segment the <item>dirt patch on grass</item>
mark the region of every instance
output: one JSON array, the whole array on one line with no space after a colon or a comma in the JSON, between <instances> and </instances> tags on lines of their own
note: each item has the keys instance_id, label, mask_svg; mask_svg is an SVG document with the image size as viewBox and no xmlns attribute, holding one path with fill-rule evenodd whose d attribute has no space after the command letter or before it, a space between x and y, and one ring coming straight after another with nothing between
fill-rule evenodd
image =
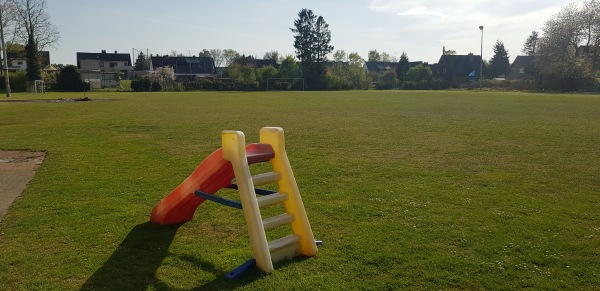
<instances>
[{"instance_id":1,"label":"dirt patch on grass","mask_svg":"<svg viewBox=\"0 0 600 291\"><path fill-rule=\"evenodd\" d=\"M115 101L118 99L93 99L88 97L85 97L81 98L69 98L47 99L0 99L0 104L1 102L12 103L60 103L67 102L65 103L74 102L100 102Z\"/></svg>"},{"instance_id":2,"label":"dirt patch on grass","mask_svg":"<svg viewBox=\"0 0 600 291\"><path fill-rule=\"evenodd\" d=\"M6 215L10 206L14 201L23 191L31 179L34 177L36 169L41 165L45 157L45 152L11 151L0 151L0 221Z\"/></svg>"}]
</instances>

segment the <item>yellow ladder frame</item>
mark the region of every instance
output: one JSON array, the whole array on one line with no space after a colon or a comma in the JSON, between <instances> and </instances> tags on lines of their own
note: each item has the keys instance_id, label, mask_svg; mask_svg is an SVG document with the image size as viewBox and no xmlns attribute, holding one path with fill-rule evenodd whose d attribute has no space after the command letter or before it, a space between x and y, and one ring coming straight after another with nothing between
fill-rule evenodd
<instances>
[{"instance_id":1,"label":"yellow ladder frame","mask_svg":"<svg viewBox=\"0 0 600 291\"><path fill-rule=\"evenodd\" d=\"M274 172L251 176L246 156L245 143L245 137L242 131L222 131L222 153L225 160L231 162L239 192L244 216L248 229L254 259L259 270L265 273L273 272L273 263L288 258L298 255L313 256L317 254L317 247L295 179L285 149L284 129L277 127L265 127L260 130L260 143L271 145L275 155L270 161ZM293 234L270 242L266 238L265 228L271 227L291 223ZM273 204L283 202L287 213L262 220L260 207ZM278 193L257 198L254 186L277 182L279 189Z\"/></svg>"}]
</instances>

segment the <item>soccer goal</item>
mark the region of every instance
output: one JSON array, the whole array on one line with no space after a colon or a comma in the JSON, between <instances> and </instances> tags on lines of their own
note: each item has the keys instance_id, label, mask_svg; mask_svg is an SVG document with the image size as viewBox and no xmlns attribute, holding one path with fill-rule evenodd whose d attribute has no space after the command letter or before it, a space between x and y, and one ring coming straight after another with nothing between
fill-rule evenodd
<instances>
[{"instance_id":1,"label":"soccer goal","mask_svg":"<svg viewBox=\"0 0 600 291\"><path fill-rule=\"evenodd\" d=\"M267 82L266 90L299 90L304 91L304 78L269 78L268 77Z\"/></svg>"},{"instance_id":2,"label":"soccer goal","mask_svg":"<svg viewBox=\"0 0 600 291\"><path fill-rule=\"evenodd\" d=\"M45 84L43 80L36 80L34 81L28 81L26 85L27 86L26 90L28 93L39 94L44 94L45 92Z\"/></svg>"}]
</instances>

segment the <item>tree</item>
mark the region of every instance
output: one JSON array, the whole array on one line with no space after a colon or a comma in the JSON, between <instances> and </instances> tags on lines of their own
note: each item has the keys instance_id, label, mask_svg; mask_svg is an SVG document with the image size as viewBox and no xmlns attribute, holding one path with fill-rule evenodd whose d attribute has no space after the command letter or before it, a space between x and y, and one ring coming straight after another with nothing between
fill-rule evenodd
<instances>
[{"instance_id":1,"label":"tree","mask_svg":"<svg viewBox=\"0 0 600 291\"><path fill-rule=\"evenodd\" d=\"M223 50L223 61L225 66L229 67L236 59L240 58L241 55L236 51L232 49L227 49Z\"/></svg>"},{"instance_id":2,"label":"tree","mask_svg":"<svg viewBox=\"0 0 600 291\"><path fill-rule=\"evenodd\" d=\"M268 60L276 60L274 61L279 62L279 55L278 51L269 51L264 53L263 59Z\"/></svg>"},{"instance_id":3,"label":"tree","mask_svg":"<svg viewBox=\"0 0 600 291\"><path fill-rule=\"evenodd\" d=\"M367 74L364 68L364 61L359 55L355 52L349 54L349 64L347 68L348 72L351 89L367 89L370 83L367 79Z\"/></svg>"},{"instance_id":4,"label":"tree","mask_svg":"<svg viewBox=\"0 0 600 291\"><path fill-rule=\"evenodd\" d=\"M348 57L345 51L343 50L336 50L333 55L334 61L337 62L343 62L347 61L347 57Z\"/></svg>"},{"instance_id":5,"label":"tree","mask_svg":"<svg viewBox=\"0 0 600 291\"><path fill-rule=\"evenodd\" d=\"M523 46L522 51L525 55L532 56L536 55L536 51L538 46L539 39L539 35L537 31L534 30L529 36L525 42Z\"/></svg>"},{"instance_id":6,"label":"tree","mask_svg":"<svg viewBox=\"0 0 600 291\"><path fill-rule=\"evenodd\" d=\"M25 51L25 45L17 43L12 42L8 41L10 42L6 42L5 47L6 45L6 49L7 53L9 51L16 52Z\"/></svg>"},{"instance_id":7,"label":"tree","mask_svg":"<svg viewBox=\"0 0 600 291\"><path fill-rule=\"evenodd\" d=\"M152 91L159 91L163 90L167 91L171 91L175 90L176 86L175 79L175 73L173 68L169 66L163 67L158 67L150 74L148 76L152 83ZM158 86L153 83L159 84ZM161 88L157 90L157 88Z\"/></svg>"},{"instance_id":8,"label":"tree","mask_svg":"<svg viewBox=\"0 0 600 291\"><path fill-rule=\"evenodd\" d=\"M179 52L175 50L171 50L170 54L168 55L171 57L184 57L183 53Z\"/></svg>"},{"instance_id":9,"label":"tree","mask_svg":"<svg viewBox=\"0 0 600 291\"><path fill-rule=\"evenodd\" d=\"M397 82L396 74L394 70L388 70L380 76L377 78L379 79L377 88L383 90L389 89L393 89L396 86Z\"/></svg>"},{"instance_id":10,"label":"tree","mask_svg":"<svg viewBox=\"0 0 600 291\"><path fill-rule=\"evenodd\" d=\"M427 80L431 80L432 76L432 71L429 66L425 66L421 64L418 65L409 69L406 75L406 80L411 81L417 82Z\"/></svg>"},{"instance_id":11,"label":"tree","mask_svg":"<svg viewBox=\"0 0 600 291\"><path fill-rule=\"evenodd\" d=\"M28 81L42 80L39 56L36 43L33 35L30 35L28 42L26 46L26 54L27 66L26 70L27 74Z\"/></svg>"},{"instance_id":12,"label":"tree","mask_svg":"<svg viewBox=\"0 0 600 291\"><path fill-rule=\"evenodd\" d=\"M211 57L211 55L210 51L206 50L208 49L204 49L199 53L199 57Z\"/></svg>"},{"instance_id":13,"label":"tree","mask_svg":"<svg viewBox=\"0 0 600 291\"><path fill-rule=\"evenodd\" d=\"M598 0L588 0L579 5L572 3L564 7L550 19L546 21L542 31L542 35L539 39L536 54L541 56L536 65L536 78L538 87L557 90L578 90L593 82L593 78L598 75L600 68L600 15L600 4Z\"/></svg>"},{"instance_id":14,"label":"tree","mask_svg":"<svg viewBox=\"0 0 600 291\"><path fill-rule=\"evenodd\" d=\"M15 36L20 39L24 43L35 43L37 51L42 50L47 47L54 47L61 38L57 29L52 23L50 17L47 13L46 0L12 0L15 10L15 16L16 22L15 27L16 31ZM34 41L29 41L31 37Z\"/></svg>"},{"instance_id":15,"label":"tree","mask_svg":"<svg viewBox=\"0 0 600 291\"><path fill-rule=\"evenodd\" d=\"M354 65L359 66L362 68L364 64L364 60L357 52L353 52L348 55L348 60L350 65Z\"/></svg>"},{"instance_id":16,"label":"tree","mask_svg":"<svg viewBox=\"0 0 600 291\"><path fill-rule=\"evenodd\" d=\"M257 74L258 72L259 85L262 90L268 89L267 88L267 83L269 79L273 78L277 78L278 74L278 70L275 67L271 66L265 66L261 68L259 68Z\"/></svg>"},{"instance_id":17,"label":"tree","mask_svg":"<svg viewBox=\"0 0 600 291\"><path fill-rule=\"evenodd\" d=\"M302 9L298 14L298 18L294 22L294 28L289 28L294 34L294 47L296 51L296 57L300 60L303 73L308 87L312 89L320 89L324 88L325 71L323 65L327 59L327 55L335 48L330 45L331 37L331 33L328 25L322 16L318 16L308 9Z\"/></svg>"},{"instance_id":18,"label":"tree","mask_svg":"<svg viewBox=\"0 0 600 291\"><path fill-rule=\"evenodd\" d=\"M403 81L410 67L409 59L406 53L404 52L403 51L396 67L396 76L398 80Z\"/></svg>"},{"instance_id":19,"label":"tree","mask_svg":"<svg viewBox=\"0 0 600 291\"><path fill-rule=\"evenodd\" d=\"M136 71L145 71L149 69L149 58L141 52L140 52L137 57L135 62L134 67Z\"/></svg>"},{"instance_id":20,"label":"tree","mask_svg":"<svg viewBox=\"0 0 600 291\"><path fill-rule=\"evenodd\" d=\"M505 48L503 43L501 41L497 40L493 48L494 55L490 61L490 68L489 70L492 77L496 77L504 75L509 71L510 67L508 52Z\"/></svg>"},{"instance_id":21,"label":"tree","mask_svg":"<svg viewBox=\"0 0 600 291\"><path fill-rule=\"evenodd\" d=\"M289 55L283 59L279 68L278 75L279 78L300 78L302 77L302 73L300 68L297 62L294 58L293 56Z\"/></svg>"},{"instance_id":22,"label":"tree","mask_svg":"<svg viewBox=\"0 0 600 291\"><path fill-rule=\"evenodd\" d=\"M366 72L363 66L364 61L362 59L357 53L353 52L348 55L348 62L346 63L341 61L337 62L327 69L328 89L334 90L357 89L366 89L368 85L366 76ZM335 52L334 56L341 60L345 59L346 53L342 50Z\"/></svg>"},{"instance_id":23,"label":"tree","mask_svg":"<svg viewBox=\"0 0 600 291\"><path fill-rule=\"evenodd\" d=\"M368 52L368 62L377 62L381 61L381 56L379 52L375 49Z\"/></svg>"},{"instance_id":24,"label":"tree","mask_svg":"<svg viewBox=\"0 0 600 291\"><path fill-rule=\"evenodd\" d=\"M89 90L89 84L85 83L82 79L81 75L77 67L73 65L66 65L60 72L57 78L57 89L60 91L65 91L74 92L85 91Z\"/></svg>"},{"instance_id":25,"label":"tree","mask_svg":"<svg viewBox=\"0 0 600 291\"><path fill-rule=\"evenodd\" d=\"M381 53L380 57L380 61L385 62L391 62L391 57L388 53L384 52L382 53Z\"/></svg>"},{"instance_id":26,"label":"tree","mask_svg":"<svg viewBox=\"0 0 600 291\"><path fill-rule=\"evenodd\" d=\"M219 49L211 49L210 51L210 55L213 59L216 67L222 67L226 64L224 64L225 60L223 52L223 50Z\"/></svg>"},{"instance_id":27,"label":"tree","mask_svg":"<svg viewBox=\"0 0 600 291\"><path fill-rule=\"evenodd\" d=\"M256 74L254 68L243 66L241 64L234 62L228 68L228 73L231 79L237 84L241 86L241 89L255 89L258 84Z\"/></svg>"}]
</instances>

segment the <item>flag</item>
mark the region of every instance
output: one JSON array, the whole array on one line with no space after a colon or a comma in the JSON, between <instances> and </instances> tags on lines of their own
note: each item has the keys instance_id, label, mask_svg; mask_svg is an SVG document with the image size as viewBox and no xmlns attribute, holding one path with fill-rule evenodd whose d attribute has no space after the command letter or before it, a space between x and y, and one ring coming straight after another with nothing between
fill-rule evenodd
<instances>
[{"instance_id":1,"label":"flag","mask_svg":"<svg viewBox=\"0 0 600 291\"><path fill-rule=\"evenodd\" d=\"M473 78L475 77L475 70L473 70L468 76L468 77Z\"/></svg>"}]
</instances>

